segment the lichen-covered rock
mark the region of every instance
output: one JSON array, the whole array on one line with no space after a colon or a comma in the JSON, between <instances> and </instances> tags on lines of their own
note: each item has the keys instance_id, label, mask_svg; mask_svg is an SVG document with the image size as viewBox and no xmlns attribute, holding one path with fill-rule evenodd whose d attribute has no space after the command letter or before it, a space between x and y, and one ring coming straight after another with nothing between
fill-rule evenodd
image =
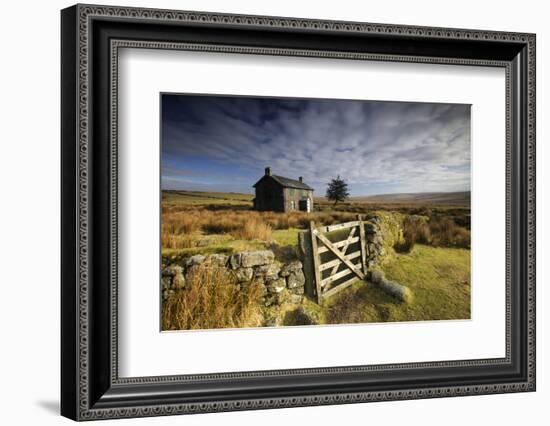
<instances>
[{"instance_id":1,"label":"lichen-covered rock","mask_svg":"<svg viewBox=\"0 0 550 426\"><path fill-rule=\"evenodd\" d=\"M237 281L243 283L241 282L251 281L253 277L254 273L254 272L253 268L238 268L235 273L235 277Z\"/></svg>"},{"instance_id":2,"label":"lichen-covered rock","mask_svg":"<svg viewBox=\"0 0 550 426\"><path fill-rule=\"evenodd\" d=\"M178 265L172 264L173 265L169 265L162 270L162 276L167 277L172 277L176 275L176 274L180 274L184 272L182 267Z\"/></svg>"},{"instance_id":3,"label":"lichen-covered rock","mask_svg":"<svg viewBox=\"0 0 550 426\"><path fill-rule=\"evenodd\" d=\"M185 259L185 263L186 267L190 267L202 264L206 259L206 256L198 254Z\"/></svg>"},{"instance_id":4,"label":"lichen-covered rock","mask_svg":"<svg viewBox=\"0 0 550 426\"><path fill-rule=\"evenodd\" d=\"M263 251L259 251L245 252L241 253L241 265L244 267L252 267L256 266L265 265L274 262L274 252L267 250Z\"/></svg>"},{"instance_id":5,"label":"lichen-covered rock","mask_svg":"<svg viewBox=\"0 0 550 426\"><path fill-rule=\"evenodd\" d=\"M298 269L298 270L291 272L289 276L287 278L287 285L289 289L293 289L299 287L304 287L305 283L305 277L302 269Z\"/></svg>"},{"instance_id":6,"label":"lichen-covered rock","mask_svg":"<svg viewBox=\"0 0 550 426\"><path fill-rule=\"evenodd\" d=\"M378 233L372 233L374 234L369 234L366 236L366 240L377 245L383 245L384 241L383 237Z\"/></svg>"},{"instance_id":7,"label":"lichen-covered rock","mask_svg":"<svg viewBox=\"0 0 550 426\"><path fill-rule=\"evenodd\" d=\"M379 284L385 277L383 271L379 270L374 270L370 272L370 279L372 283Z\"/></svg>"},{"instance_id":8,"label":"lichen-covered rock","mask_svg":"<svg viewBox=\"0 0 550 426\"><path fill-rule=\"evenodd\" d=\"M265 297L268 293L268 290L264 281L256 279L252 282L256 285L259 286L260 290L260 295L261 297Z\"/></svg>"},{"instance_id":9,"label":"lichen-covered rock","mask_svg":"<svg viewBox=\"0 0 550 426\"><path fill-rule=\"evenodd\" d=\"M241 253L236 253L232 255L231 255L229 259L229 264L231 268L235 270L241 266Z\"/></svg>"},{"instance_id":10,"label":"lichen-covered rock","mask_svg":"<svg viewBox=\"0 0 550 426\"><path fill-rule=\"evenodd\" d=\"M377 264L378 266L378 260L374 258L367 261L367 268L369 269L374 268Z\"/></svg>"},{"instance_id":11,"label":"lichen-covered rock","mask_svg":"<svg viewBox=\"0 0 550 426\"><path fill-rule=\"evenodd\" d=\"M370 234L374 234L378 232L379 232L379 228L377 224L372 222L364 222L364 226L365 232L367 236Z\"/></svg>"},{"instance_id":12,"label":"lichen-covered rock","mask_svg":"<svg viewBox=\"0 0 550 426\"><path fill-rule=\"evenodd\" d=\"M269 292L274 294L282 292L286 287L286 283L284 278L280 278L278 279L266 282L266 287Z\"/></svg>"},{"instance_id":13,"label":"lichen-covered rock","mask_svg":"<svg viewBox=\"0 0 550 426\"><path fill-rule=\"evenodd\" d=\"M292 272L302 271L303 266L301 262L297 260L286 264L282 267L280 272L280 276L285 277L289 276Z\"/></svg>"},{"instance_id":14,"label":"lichen-covered rock","mask_svg":"<svg viewBox=\"0 0 550 426\"><path fill-rule=\"evenodd\" d=\"M274 262L269 264L256 267L254 271L255 276L259 276L263 277L267 280L274 280L278 278L281 268L281 264L278 262Z\"/></svg>"},{"instance_id":15,"label":"lichen-covered rock","mask_svg":"<svg viewBox=\"0 0 550 426\"><path fill-rule=\"evenodd\" d=\"M385 256L385 255L393 252L393 248L395 244L402 240L403 228L403 215L396 212L379 212L378 215L381 219L379 223L380 231L378 234L381 239L380 245L384 248L381 251L380 256Z\"/></svg>"},{"instance_id":16,"label":"lichen-covered rock","mask_svg":"<svg viewBox=\"0 0 550 426\"><path fill-rule=\"evenodd\" d=\"M409 288L396 282L387 280L383 278L378 285L382 290L391 295L402 302L406 303L410 303L412 301L413 295Z\"/></svg>"},{"instance_id":17,"label":"lichen-covered rock","mask_svg":"<svg viewBox=\"0 0 550 426\"><path fill-rule=\"evenodd\" d=\"M293 294L299 295L303 295L305 292L305 287L303 286L297 286L299 287L295 287L288 290Z\"/></svg>"},{"instance_id":18,"label":"lichen-covered rock","mask_svg":"<svg viewBox=\"0 0 550 426\"><path fill-rule=\"evenodd\" d=\"M164 276L161 278L161 282L162 290L166 290L170 288L172 284L172 278L169 276Z\"/></svg>"},{"instance_id":19,"label":"lichen-covered rock","mask_svg":"<svg viewBox=\"0 0 550 426\"><path fill-rule=\"evenodd\" d=\"M182 272L175 274L172 280L172 289L176 289L177 290L182 289L185 287L186 281L184 276Z\"/></svg>"},{"instance_id":20,"label":"lichen-covered rock","mask_svg":"<svg viewBox=\"0 0 550 426\"><path fill-rule=\"evenodd\" d=\"M290 294L290 297L289 301L294 304L299 304L303 302L303 300L304 296L301 294Z\"/></svg>"},{"instance_id":21,"label":"lichen-covered rock","mask_svg":"<svg viewBox=\"0 0 550 426\"><path fill-rule=\"evenodd\" d=\"M163 300L165 300L165 301L171 297L175 294L175 291L173 290L164 290L163 293Z\"/></svg>"},{"instance_id":22,"label":"lichen-covered rock","mask_svg":"<svg viewBox=\"0 0 550 426\"><path fill-rule=\"evenodd\" d=\"M375 224L379 224L381 221L381 217L376 214L369 214L366 216L366 220Z\"/></svg>"},{"instance_id":23,"label":"lichen-covered rock","mask_svg":"<svg viewBox=\"0 0 550 426\"><path fill-rule=\"evenodd\" d=\"M228 256L224 254L212 254L207 257L205 261L209 263L210 264L221 267L225 267L227 263L228 259Z\"/></svg>"},{"instance_id":24,"label":"lichen-covered rock","mask_svg":"<svg viewBox=\"0 0 550 426\"><path fill-rule=\"evenodd\" d=\"M269 295L265 296L263 300L264 306L269 307L275 304L277 300L276 294L267 294Z\"/></svg>"},{"instance_id":25,"label":"lichen-covered rock","mask_svg":"<svg viewBox=\"0 0 550 426\"><path fill-rule=\"evenodd\" d=\"M161 276L161 282L163 290L174 289L180 289L185 287L185 278L183 274L184 270L180 265L170 265L162 270Z\"/></svg>"}]
</instances>

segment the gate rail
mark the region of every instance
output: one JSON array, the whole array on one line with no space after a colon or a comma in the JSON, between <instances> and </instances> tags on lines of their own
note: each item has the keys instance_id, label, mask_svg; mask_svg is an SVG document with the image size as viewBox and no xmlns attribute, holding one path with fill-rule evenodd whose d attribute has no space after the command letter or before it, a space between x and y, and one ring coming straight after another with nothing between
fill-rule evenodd
<instances>
[{"instance_id":1,"label":"gate rail","mask_svg":"<svg viewBox=\"0 0 550 426\"><path fill-rule=\"evenodd\" d=\"M364 226L361 216L358 215L357 220L344 223L317 227L314 221L310 221L309 235L311 239L311 251L313 271L314 290L319 304L325 299L350 286L358 278L365 281L367 271L366 260L367 256L366 249L366 242ZM343 231L349 229L349 233L342 239L338 241L331 241L327 235L336 231ZM350 247L354 251L348 253Z\"/></svg>"}]
</instances>

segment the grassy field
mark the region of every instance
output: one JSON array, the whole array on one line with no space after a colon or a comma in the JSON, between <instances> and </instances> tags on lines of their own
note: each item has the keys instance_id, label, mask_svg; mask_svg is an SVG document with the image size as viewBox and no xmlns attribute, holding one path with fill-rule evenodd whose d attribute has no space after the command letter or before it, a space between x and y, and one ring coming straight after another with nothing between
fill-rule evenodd
<instances>
[{"instance_id":1,"label":"grassy field","mask_svg":"<svg viewBox=\"0 0 550 426\"><path fill-rule=\"evenodd\" d=\"M308 214L303 212L281 213L252 211L252 195L247 194L184 191L162 191L162 256L167 260L200 253L204 254L221 253L230 254L235 252L296 245L298 232L308 226L311 220L324 225L355 219L356 213L335 210L328 208Z\"/></svg>"},{"instance_id":2,"label":"grassy field","mask_svg":"<svg viewBox=\"0 0 550 426\"><path fill-rule=\"evenodd\" d=\"M357 283L350 291L341 293L330 300L325 308L326 314L325 321L330 324L432 320L470 319L470 249L436 248L418 244L407 254L396 254L383 265L383 269L388 279L396 281L410 288L414 296L411 303L401 303L372 284Z\"/></svg>"},{"instance_id":3,"label":"grassy field","mask_svg":"<svg viewBox=\"0 0 550 426\"><path fill-rule=\"evenodd\" d=\"M187 191L163 191L162 198L163 206L175 205L176 206L184 204L189 205L222 205L239 206L239 205L252 207L252 201L254 197L252 194L233 193L213 192Z\"/></svg>"},{"instance_id":4,"label":"grassy field","mask_svg":"<svg viewBox=\"0 0 550 426\"><path fill-rule=\"evenodd\" d=\"M387 278L406 286L412 291L413 299L411 303L401 303L372 283L359 282L330 299L322 307L307 299L302 306L323 324L459 319L470 319L470 210L464 193L451 195L433 194L413 197L409 194L402 194L392 199L383 196L351 199L336 206L323 199L315 199L315 211L309 214L301 212L284 213L252 211L252 194L185 191L162 191L162 251L163 263L168 264L193 254L231 253L249 250L271 249L277 257L295 254L298 233L309 226L311 220L322 226L356 219L357 214L375 213L398 218L403 224L403 241L398 245L388 247L389 254L381 266ZM296 310L286 312L278 313L284 316L283 325L298 325ZM252 326L256 318L255 314L241 326ZM251 307L243 305L242 312L246 313ZM235 295L228 293L224 297L229 299ZM180 308L185 311L194 312L189 308Z\"/></svg>"},{"instance_id":5,"label":"grassy field","mask_svg":"<svg viewBox=\"0 0 550 426\"><path fill-rule=\"evenodd\" d=\"M424 193L409 193L387 194L359 197L351 197L349 201L356 202L362 202L382 204L405 204L409 206L414 205L431 205L440 206L444 205L449 206L470 206L470 192L463 192L442 193L440 192Z\"/></svg>"}]
</instances>

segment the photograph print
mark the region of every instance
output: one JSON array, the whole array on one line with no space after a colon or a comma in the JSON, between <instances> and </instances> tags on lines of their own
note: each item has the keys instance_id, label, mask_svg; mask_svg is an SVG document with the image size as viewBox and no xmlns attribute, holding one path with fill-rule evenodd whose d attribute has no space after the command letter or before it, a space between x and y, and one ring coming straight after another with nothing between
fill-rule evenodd
<instances>
[{"instance_id":1,"label":"photograph print","mask_svg":"<svg viewBox=\"0 0 550 426\"><path fill-rule=\"evenodd\" d=\"M471 195L471 105L460 104L161 93L161 269L160 273L161 327L162 331L302 326L471 319L470 209Z\"/></svg>"}]
</instances>

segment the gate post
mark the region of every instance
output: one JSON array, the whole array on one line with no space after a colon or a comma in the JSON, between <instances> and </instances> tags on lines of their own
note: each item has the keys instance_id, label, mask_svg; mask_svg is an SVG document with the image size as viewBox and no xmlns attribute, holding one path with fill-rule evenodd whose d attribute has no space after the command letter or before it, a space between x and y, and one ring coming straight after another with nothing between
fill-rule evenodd
<instances>
[{"instance_id":1,"label":"gate post","mask_svg":"<svg viewBox=\"0 0 550 426\"><path fill-rule=\"evenodd\" d=\"M311 236L309 230L298 232L298 245L300 253L300 259L303 265L303 270L305 277L305 292L307 296L316 301L317 297L313 262L313 250L311 244Z\"/></svg>"},{"instance_id":2,"label":"gate post","mask_svg":"<svg viewBox=\"0 0 550 426\"><path fill-rule=\"evenodd\" d=\"M322 303L322 294L320 269L320 260L318 250L317 238L315 234L315 225L314 221L310 221L311 249L312 247L312 258L313 268L314 274L313 274L317 299L317 303L320 304Z\"/></svg>"},{"instance_id":3,"label":"gate post","mask_svg":"<svg viewBox=\"0 0 550 426\"><path fill-rule=\"evenodd\" d=\"M366 241L364 225L361 215L357 215L357 219L359 223L360 239L361 261L363 272L366 278L367 274L366 255Z\"/></svg>"}]
</instances>

